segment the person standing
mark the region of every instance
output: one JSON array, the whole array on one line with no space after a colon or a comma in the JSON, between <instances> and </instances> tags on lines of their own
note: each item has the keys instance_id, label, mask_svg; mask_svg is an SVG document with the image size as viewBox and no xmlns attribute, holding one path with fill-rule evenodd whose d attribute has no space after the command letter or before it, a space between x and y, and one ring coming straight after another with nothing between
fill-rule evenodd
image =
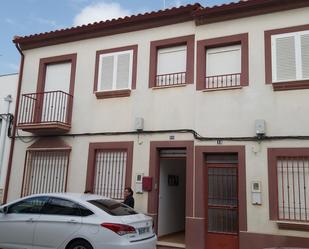
<instances>
[{"instance_id":1,"label":"person standing","mask_svg":"<svg viewBox=\"0 0 309 249\"><path fill-rule=\"evenodd\" d=\"M134 208L134 204L133 191L130 187L126 187L124 191L124 200L123 204L124 204L132 208Z\"/></svg>"}]
</instances>

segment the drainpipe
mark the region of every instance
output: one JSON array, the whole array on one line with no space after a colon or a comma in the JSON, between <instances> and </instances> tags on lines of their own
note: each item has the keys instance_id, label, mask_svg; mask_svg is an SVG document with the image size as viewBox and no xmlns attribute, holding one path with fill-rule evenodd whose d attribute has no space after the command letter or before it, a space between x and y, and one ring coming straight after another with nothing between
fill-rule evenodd
<instances>
[{"instance_id":1,"label":"drainpipe","mask_svg":"<svg viewBox=\"0 0 309 249\"><path fill-rule=\"evenodd\" d=\"M13 96L9 95L3 99L5 100L3 101L7 102L7 110L6 114L7 114L6 118L4 119L6 123L5 124L2 129L3 132L0 132L4 135L1 137L0 146L1 150L0 151L0 175L1 177L1 172L3 167L4 153L5 149L6 137L7 132L9 123L10 121L9 113L10 109L10 105L12 101L12 97Z\"/></svg>"},{"instance_id":2,"label":"drainpipe","mask_svg":"<svg viewBox=\"0 0 309 249\"><path fill-rule=\"evenodd\" d=\"M9 183L11 174L12 166L12 162L14 149L15 141L16 128L18 113L20 98L22 80L24 65L24 55L18 43L14 43L21 56L21 60L19 73L18 82L16 102L16 104L14 116L12 134L12 138L11 142L10 149L8 164L6 177L5 182L3 198L3 203L6 203L7 201L9 187Z\"/></svg>"}]
</instances>

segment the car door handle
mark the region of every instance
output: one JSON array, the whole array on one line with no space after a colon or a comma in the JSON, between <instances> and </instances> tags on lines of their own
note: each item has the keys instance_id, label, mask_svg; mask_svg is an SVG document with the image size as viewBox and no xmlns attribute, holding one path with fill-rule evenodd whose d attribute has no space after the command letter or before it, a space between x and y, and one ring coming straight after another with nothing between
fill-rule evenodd
<instances>
[{"instance_id":1,"label":"car door handle","mask_svg":"<svg viewBox=\"0 0 309 249\"><path fill-rule=\"evenodd\" d=\"M79 222L78 221L73 219L69 219L71 220L67 220L67 223L75 224Z\"/></svg>"},{"instance_id":2,"label":"car door handle","mask_svg":"<svg viewBox=\"0 0 309 249\"><path fill-rule=\"evenodd\" d=\"M34 222L34 219L32 218L30 218L25 221L27 222Z\"/></svg>"}]
</instances>

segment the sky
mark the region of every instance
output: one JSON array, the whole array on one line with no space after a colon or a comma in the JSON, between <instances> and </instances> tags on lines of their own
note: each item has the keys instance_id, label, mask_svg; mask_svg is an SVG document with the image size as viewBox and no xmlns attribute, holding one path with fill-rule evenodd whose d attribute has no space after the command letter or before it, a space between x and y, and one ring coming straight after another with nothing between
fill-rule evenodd
<instances>
[{"instance_id":1,"label":"sky","mask_svg":"<svg viewBox=\"0 0 309 249\"><path fill-rule=\"evenodd\" d=\"M19 71L20 56L12 40L16 36L23 36L65 28L91 23L97 21L107 20L124 16L152 11L167 8L196 3L198 0L105 0L0 0L0 75L15 73ZM204 6L212 6L235 1L236 0L200 0L199 3Z\"/></svg>"}]
</instances>

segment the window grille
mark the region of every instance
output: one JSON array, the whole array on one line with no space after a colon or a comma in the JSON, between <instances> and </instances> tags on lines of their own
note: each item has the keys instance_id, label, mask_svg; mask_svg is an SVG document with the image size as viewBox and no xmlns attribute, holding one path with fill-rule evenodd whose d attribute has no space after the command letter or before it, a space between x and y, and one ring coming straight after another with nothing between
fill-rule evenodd
<instances>
[{"instance_id":1,"label":"window grille","mask_svg":"<svg viewBox=\"0 0 309 249\"><path fill-rule=\"evenodd\" d=\"M277 160L278 193L279 220L289 220L305 222L309 222L309 191L308 187L309 183L309 157L279 157Z\"/></svg>"},{"instance_id":2,"label":"window grille","mask_svg":"<svg viewBox=\"0 0 309 249\"><path fill-rule=\"evenodd\" d=\"M123 199L123 191L125 187L126 166L127 162L127 151L116 151L96 150L95 159L95 165L94 188L94 193L99 195L103 195L115 199Z\"/></svg>"},{"instance_id":3,"label":"window grille","mask_svg":"<svg viewBox=\"0 0 309 249\"><path fill-rule=\"evenodd\" d=\"M41 193L62 192L66 192L67 170L68 172L69 154L70 152L67 150L56 150L54 151L27 151L26 156L25 168L24 177L23 183L22 196Z\"/></svg>"}]
</instances>

